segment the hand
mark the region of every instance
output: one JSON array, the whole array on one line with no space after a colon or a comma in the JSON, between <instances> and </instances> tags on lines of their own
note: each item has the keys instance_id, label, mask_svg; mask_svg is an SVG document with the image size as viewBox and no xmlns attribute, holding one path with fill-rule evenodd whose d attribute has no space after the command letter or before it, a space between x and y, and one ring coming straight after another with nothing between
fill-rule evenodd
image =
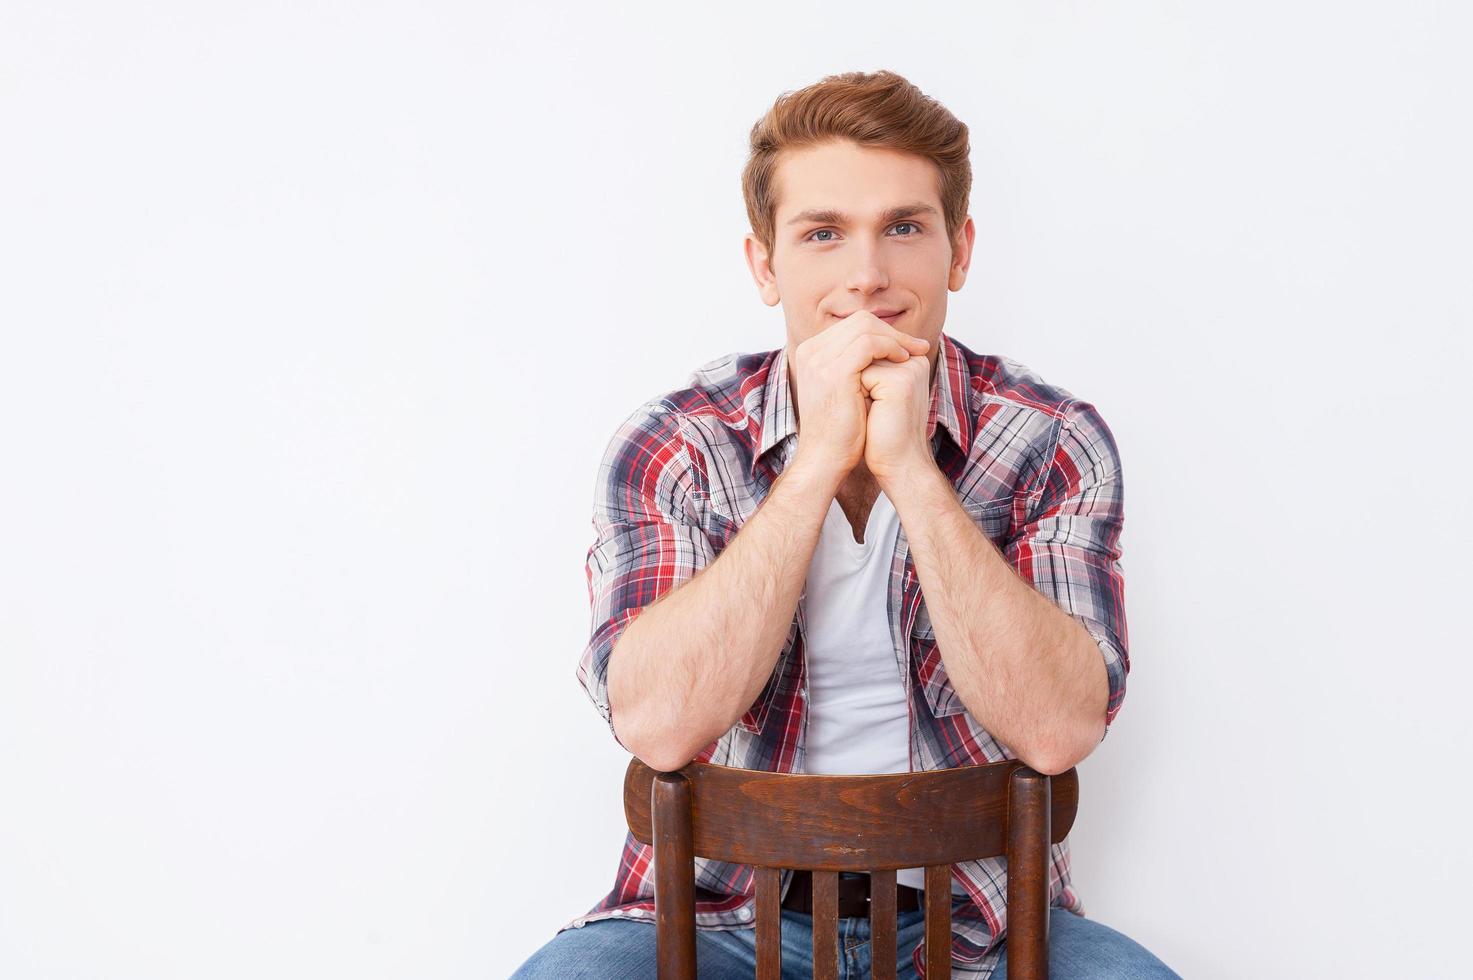
<instances>
[{"instance_id":1,"label":"hand","mask_svg":"<svg viewBox=\"0 0 1473 980\"><path fill-rule=\"evenodd\" d=\"M930 404L930 361L925 357L915 357L899 363L880 361L873 363L860 373L860 381L872 401L869 408L863 458L866 466L884 489L892 485L895 478L921 464L934 462L927 435Z\"/></svg>"},{"instance_id":2,"label":"hand","mask_svg":"<svg viewBox=\"0 0 1473 980\"><path fill-rule=\"evenodd\" d=\"M791 353L789 367L795 380L800 425L799 450L807 458L812 456L841 480L865 457L868 389L861 381L861 372L878 363L902 369L907 361L917 361L926 376L928 341L904 333L869 312L859 310L799 344Z\"/></svg>"}]
</instances>

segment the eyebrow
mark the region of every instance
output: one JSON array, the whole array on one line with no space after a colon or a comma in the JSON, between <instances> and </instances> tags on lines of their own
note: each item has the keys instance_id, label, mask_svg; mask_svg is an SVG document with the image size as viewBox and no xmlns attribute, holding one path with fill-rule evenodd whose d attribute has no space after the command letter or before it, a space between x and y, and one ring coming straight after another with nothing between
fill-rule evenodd
<instances>
[{"instance_id":1,"label":"eyebrow","mask_svg":"<svg viewBox=\"0 0 1473 980\"><path fill-rule=\"evenodd\" d=\"M812 208L801 212L788 221L786 225L815 222L819 223L845 225L850 221L849 217L836 209L828 208ZM910 204L892 207L881 213L880 218L883 224L922 214L938 214L937 209L927 204L918 202Z\"/></svg>"}]
</instances>

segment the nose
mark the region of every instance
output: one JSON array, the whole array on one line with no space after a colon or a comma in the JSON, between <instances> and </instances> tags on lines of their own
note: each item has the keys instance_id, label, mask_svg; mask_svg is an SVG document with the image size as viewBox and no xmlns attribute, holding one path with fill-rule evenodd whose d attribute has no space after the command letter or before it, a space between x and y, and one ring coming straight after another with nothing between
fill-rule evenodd
<instances>
[{"instance_id":1,"label":"nose","mask_svg":"<svg viewBox=\"0 0 1473 980\"><path fill-rule=\"evenodd\" d=\"M848 288L866 294L881 290L888 286L888 274L880 260L880 250L876 245L862 243L851 249L853 263L848 272Z\"/></svg>"}]
</instances>

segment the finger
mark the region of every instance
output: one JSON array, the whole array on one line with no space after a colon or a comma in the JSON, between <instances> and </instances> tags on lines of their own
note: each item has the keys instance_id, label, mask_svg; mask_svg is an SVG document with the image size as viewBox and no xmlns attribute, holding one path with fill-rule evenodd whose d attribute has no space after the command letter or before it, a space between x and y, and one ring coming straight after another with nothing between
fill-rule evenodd
<instances>
[{"instance_id":1,"label":"finger","mask_svg":"<svg viewBox=\"0 0 1473 980\"><path fill-rule=\"evenodd\" d=\"M884 380L885 376L894 367L888 361L876 361L859 373L859 381L867 390Z\"/></svg>"},{"instance_id":2,"label":"finger","mask_svg":"<svg viewBox=\"0 0 1473 980\"><path fill-rule=\"evenodd\" d=\"M875 315L866 312L861 315L857 314L848 319L855 323L855 329L860 332L878 333L892 337L911 350L927 350L931 344L925 339L908 334Z\"/></svg>"},{"instance_id":3,"label":"finger","mask_svg":"<svg viewBox=\"0 0 1473 980\"><path fill-rule=\"evenodd\" d=\"M876 386L888 381L893 383L896 379L892 372L905 371L905 365L897 365L881 359L873 362L859 374L859 381L862 387L868 392L872 392Z\"/></svg>"},{"instance_id":4,"label":"finger","mask_svg":"<svg viewBox=\"0 0 1473 980\"><path fill-rule=\"evenodd\" d=\"M859 373L859 384L867 391L871 391L879 384L887 382L909 387L913 390L927 390L926 382L925 357L912 357L907 363L895 364L885 360L876 360ZM901 379L897 375L911 373L910 380ZM911 367L912 363L917 364L916 368Z\"/></svg>"},{"instance_id":5,"label":"finger","mask_svg":"<svg viewBox=\"0 0 1473 980\"><path fill-rule=\"evenodd\" d=\"M867 367L876 360L890 360L898 363L908 360L912 355L895 340L876 334L863 334L853 340L844 353L841 363L845 374L857 373Z\"/></svg>"}]
</instances>

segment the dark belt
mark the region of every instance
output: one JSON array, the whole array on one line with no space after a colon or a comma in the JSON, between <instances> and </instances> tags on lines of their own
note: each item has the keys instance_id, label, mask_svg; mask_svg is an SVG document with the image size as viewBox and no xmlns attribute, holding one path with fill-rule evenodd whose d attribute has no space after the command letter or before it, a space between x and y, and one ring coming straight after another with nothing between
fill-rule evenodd
<instances>
[{"instance_id":1,"label":"dark belt","mask_svg":"<svg viewBox=\"0 0 1473 980\"><path fill-rule=\"evenodd\" d=\"M839 877L837 884L838 900L838 916L843 917L869 917L870 875L865 873L854 877ZM787 894L782 904L783 908L806 914L812 914L812 874L806 870L794 870ZM896 888L896 911L900 913L922 909L923 891L897 883Z\"/></svg>"}]
</instances>

